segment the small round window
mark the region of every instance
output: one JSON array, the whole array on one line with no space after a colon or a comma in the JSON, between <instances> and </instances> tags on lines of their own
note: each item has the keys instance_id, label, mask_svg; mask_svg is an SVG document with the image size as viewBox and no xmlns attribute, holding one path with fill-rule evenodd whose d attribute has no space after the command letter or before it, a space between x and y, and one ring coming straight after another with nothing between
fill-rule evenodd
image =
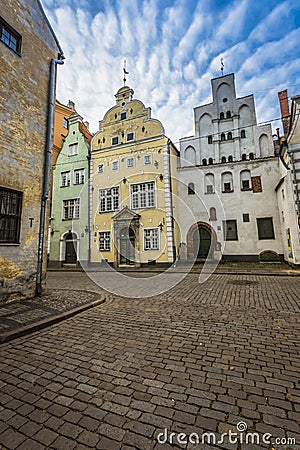
<instances>
[{"instance_id":1,"label":"small round window","mask_svg":"<svg viewBox=\"0 0 300 450\"><path fill-rule=\"evenodd\" d=\"M126 102L124 100L121 105L121 106L125 106L126 104Z\"/></svg>"},{"instance_id":2,"label":"small round window","mask_svg":"<svg viewBox=\"0 0 300 450\"><path fill-rule=\"evenodd\" d=\"M227 98L223 98L223 102L225 103L229 100Z\"/></svg>"}]
</instances>

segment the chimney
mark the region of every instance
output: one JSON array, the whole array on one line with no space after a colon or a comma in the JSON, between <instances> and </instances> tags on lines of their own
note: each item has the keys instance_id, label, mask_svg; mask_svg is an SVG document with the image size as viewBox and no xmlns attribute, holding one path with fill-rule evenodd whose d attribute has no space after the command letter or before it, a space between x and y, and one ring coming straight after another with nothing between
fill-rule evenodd
<instances>
[{"instance_id":1,"label":"chimney","mask_svg":"<svg viewBox=\"0 0 300 450\"><path fill-rule=\"evenodd\" d=\"M67 107L68 105L68 109L69 108L75 111L75 103L73 101L69 100L68 103Z\"/></svg>"},{"instance_id":2,"label":"chimney","mask_svg":"<svg viewBox=\"0 0 300 450\"><path fill-rule=\"evenodd\" d=\"M87 129L89 129L89 123L90 122L87 121L83 122Z\"/></svg>"},{"instance_id":3,"label":"chimney","mask_svg":"<svg viewBox=\"0 0 300 450\"><path fill-rule=\"evenodd\" d=\"M287 137L289 131L290 115L289 105L288 98L288 93L287 89L284 90L278 93L278 97L280 105L281 115L282 124L283 126L284 136Z\"/></svg>"}]
</instances>

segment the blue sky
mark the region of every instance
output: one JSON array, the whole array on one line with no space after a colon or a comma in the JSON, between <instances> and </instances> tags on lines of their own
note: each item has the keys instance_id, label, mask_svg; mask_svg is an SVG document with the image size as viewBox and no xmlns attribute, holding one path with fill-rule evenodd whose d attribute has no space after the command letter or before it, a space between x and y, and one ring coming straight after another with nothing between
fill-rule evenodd
<instances>
[{"instance_id":1,"label":"blue sky","mask_svg":"<svg viewBox=\"0 0 300 450\"><path fill-rule=\"evenodd\" d=\"M57 99L66 104L69 99L75 102L77 111L89 122L91 131L98 131L98 122L115 102L114 95L123 84L123 63L125 59L128 73L126 84L135 90L134 96L152 109L152 117L159 119L164 125L167 136L177 145L180 138L194 134L193 108L211 101L211 79L221 75L221 57L224 62L224 73L235 73L237 97L254 93L258 123L272 121L273 130L280 124L276 120L280 115L277 95L278 91L288 88L289 98L300 93L300 9L299 0L263 0L259 1L245 0L42 0L45 11L65 53L66 58L64 66L58 66Z\"/></svg>"}]
</instances>

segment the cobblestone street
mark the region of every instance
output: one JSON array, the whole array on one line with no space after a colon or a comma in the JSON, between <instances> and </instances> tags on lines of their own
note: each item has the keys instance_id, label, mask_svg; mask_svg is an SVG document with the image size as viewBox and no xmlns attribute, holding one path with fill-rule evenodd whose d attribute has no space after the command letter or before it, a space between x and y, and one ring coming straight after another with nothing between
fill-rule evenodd
<instances>
[{"instance_id":1,"label":"cobblestone street","mask_svg":"<svg viewBox=\"0 0 300 450\"><path fill-rule=\"evenodd\" d=\"M300 290L299 277L286 276L244 275L215 273L203 284L198 284L198 274L191 273L175 287L159 296L142 299L134 299L110 295L105 303L43 330L3 344L0 349L1 363L0 449L34 450L47 448L62 450L74 449L131 450L173 449L177 448L196 449L216 448L252 450L264 448L300 449L299 328ZM78 289L100 292L100 288L82 272L47 272L47 287L53 289ZM237 442L220 436L230 430L243 438ZM248 434L248 445L243 439Z\"/></svg>"}]
</instances>

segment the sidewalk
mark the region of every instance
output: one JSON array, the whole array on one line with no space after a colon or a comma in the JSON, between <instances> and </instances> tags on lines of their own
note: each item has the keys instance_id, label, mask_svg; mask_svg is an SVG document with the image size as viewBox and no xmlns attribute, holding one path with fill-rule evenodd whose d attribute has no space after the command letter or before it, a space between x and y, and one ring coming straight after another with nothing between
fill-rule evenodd
<instances>
[{"instance_id":1,"label":"sidewalk","mask_svg":"<svg viewBox=\"0 0 300 450\"><path fill-rule=\"evenodd\" d=\"M73 316L78 313L98 305L105 302L105 294L90 291L70 290L56 290L46 289L41 297L18 301L13 301L0 306L0 343L16 338L31 332L39 330L59 322Z\"/></svg>"}]
</instances>

